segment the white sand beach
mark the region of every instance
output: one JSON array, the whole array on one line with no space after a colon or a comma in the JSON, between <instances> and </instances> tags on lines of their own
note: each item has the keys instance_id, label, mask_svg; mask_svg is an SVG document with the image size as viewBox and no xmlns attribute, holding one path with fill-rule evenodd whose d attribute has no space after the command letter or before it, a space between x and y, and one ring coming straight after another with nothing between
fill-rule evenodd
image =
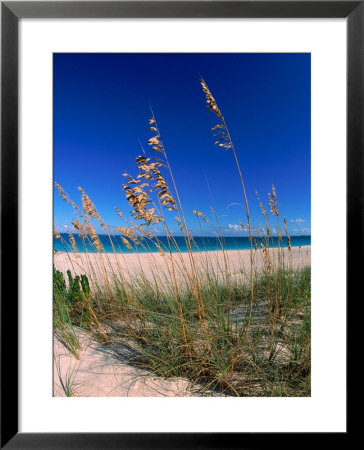
<instances>
[{"instance_id":1,"label":"white sand beach","mask_svg":"<svg viewBox=\"0 0 364 450\"><path fill-rule=\"evenodd\" d=\"M89 278L93 278L95 267L99 270L98 276L105 277L105 271L109 275L121 273L127 276L142 271L147 278L156 272L168 275L168 271L171 267L171 257L174 261L177 273L191 267L191 260L188 253L175 253L162 255L158 253L121 253L117 254L109 253L73 253L57 252L54 256L54 265L59 271L66 272L69 268L73 275L86 274ZM227 267L232 276L249 271L250 263L250 250L232 250L199 252L193 253L193 263L199 268L206 267L206 260L214 270L220 272L225 272ZM300 247L292 247L291 251L286 248L282 249L284 261L287 267L297 268L311 264L311 246L304 246ZM254 260L254 266L257 271L264 266L264 256L261 250L256 250ZM270 249L273 263L278 257L278 249Z\"/></svg>"}]
</instances>

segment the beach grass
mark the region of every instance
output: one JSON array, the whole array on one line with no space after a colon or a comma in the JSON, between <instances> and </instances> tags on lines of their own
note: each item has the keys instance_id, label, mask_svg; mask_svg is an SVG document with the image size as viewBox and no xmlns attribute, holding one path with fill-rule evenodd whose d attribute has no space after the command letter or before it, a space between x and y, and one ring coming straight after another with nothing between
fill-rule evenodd
<instances>
[{"instance_id":1,"label":"beach grass","mask_svg":"<svg viewBox=\"0 0 364 450\"><path fill-rule=\"evenodd\" d=\"M219 119L213 130L218 146L232 152L242 187L242 201L245 211L243 228L247 230L250 245L248 263L232 268L229 252L225 250L223 236L219 223L215 224L220 245L219 258L215 259L214 252L205 252L198 248L188 226L180 197L154 112L148 124L152 135L148 142L156 157L147 157L145 152L136 158L137 177L124 173L123 191L129 203L131 216L126 217L116 207L122 226L112 228L106 224L85 191L80 187L81 207L72 201L60 185L55 184L59 194L73 209L76 216L72 223L74 231L85 245L94 249L94 254L80 253L72 231L67 243L56 230L54 235L62 242L69 261L69 268L66 273L54 268L54 329L57 336L77 359L81 355L77 330L82 330L107 346L132 345L135 353L130 363L161 377L183 377L202 386L206 395L216 392L234 396L310 396L310 323L311 307L310 266L297 267L292 264L292 248L285 217L281 219L275 185L268 197L267 206L258 198L265 222L265 228L254 228L251 222L248 199L236 150L223 115L205 82L200 80L209 107ZM118 239L129 248L134 246L139 263L131 268L121 262L116 243ZM172 213L184 238L186 253L181 252L166 219ZM96 225L109 237L114 253L105 253ZM167 244L163 244L152 229L158 223L162 226ZM270 222L274 219L278 248L272 249L273 237ZM201 223L211 220L204 212L193 210ZM156 248L165 263L163 271L157 257L149 251ZM77 276L75 266L84 271ZM283 249L283 235L288 246Z\"/></svg>"}]
</instances>

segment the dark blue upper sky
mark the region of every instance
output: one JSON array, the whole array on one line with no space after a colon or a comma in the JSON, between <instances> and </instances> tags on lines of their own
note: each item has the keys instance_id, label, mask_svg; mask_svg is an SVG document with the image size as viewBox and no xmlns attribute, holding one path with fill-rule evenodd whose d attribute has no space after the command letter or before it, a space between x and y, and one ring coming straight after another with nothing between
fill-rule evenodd
<instances>
[{"instance_id":1,"label":"dark blue upper sky","mask_svg":"<svg viewBox=\"0 0 364 450\"><path fill-rule=\"evenodd\" d=\"M195 209L208 213L210 205L214 207L224 228L232 233L240 221L246 222L243 210L233 203L244 203L238 174L231 151L216 147L210 128L218 122L216 115L205 108L206 100L198 82L200 75L204 78L224 115L237 151L245 182L253 224L260 227L264 223L255 194L256 189L264 202L272 184L276 186L281 214L286 216L292 234L310 234L310 125L311 117L310 54L157 54L54 54L54 180L62 185L73 200L79 201L78 185L82 187L92 199L105 221L111 225L120 226L119 219L114 209L115 205L126 215L130 209L121 187L124 171L136 175L135 158L142 153L139 141L147 148L146 142L153 135L148 131L149 103L154 110L188 221L193 232L199 230L198 221L191 211ZM55 224L61 228L74 218L72 209L55 194L54 208ZM171 212L171 228L177 229Z\"/></svg>"}]
</instances>

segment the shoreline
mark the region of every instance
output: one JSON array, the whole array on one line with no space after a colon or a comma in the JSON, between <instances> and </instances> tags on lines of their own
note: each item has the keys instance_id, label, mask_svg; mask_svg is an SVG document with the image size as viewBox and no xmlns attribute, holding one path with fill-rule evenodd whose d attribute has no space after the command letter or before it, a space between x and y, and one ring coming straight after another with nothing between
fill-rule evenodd
<instances>
[{"instance_id":1,"label":"shoreline","mask_svg":"<svg viewBox=\"0 0 364 450\"><path fill-rule=\"evenodd\" d=\"M65 254L80 255L87 255L85 254L94 255L141 255L152 255L159 254L159 251L147 252L102 252L98 253L97 251L81 251L75 252L71 251L69 252L62 250L63 251L54 249L56 253L54 254L67 255ZM200 250L193 250L192 253L195 254L204 253L229 252L250 252L250 249L230 249L222 250L224 249L208 250ZM304 245L302 246L291 246L292 250L295 249L306 250L312 246L310 245ZM188 250L182 250L180 251L172 251L171 253L176 255L181 254L189 254ZM269 250L273 251L278 249L278 247L270 247ZM281 250L288 250L288 247L280 247ZM258 251L261 249L253 250L254 251ZM170 254L166 252L166 254Z\"/></svg>"},{"instance_id":2,"label":"shoreline","mask_svg":"<svg viewBox=\"0 0 364 450\"><path fill-rule=\"evenodd\" d=\"M128 254L141 253L159 253L159 245L165 253L188 253L189 251L184 238L179 236L173 237L176 241L170 241L166 240L165 236L153 236L152 240L141 241L138 246L129 239L130 247L118 240L116 236L99 235L102 246L102 252L107 253ZM223 237L221 243L218 238L206 236L192 237L193 241L191 247L192 253L199 253L221 251L239 251L250 250L249 238L231 237ZM72 252L75 247L78 253L98 253L94 246L89 243L81 241L77 236L74 236L75 240L73 244L69 241L69 236L64 234L62 240L54 238L53 243L53 248L58 252ZM270 249L288 248L288 240L283 236L283 241L279 242L276 237L272 237L269 242ZM311 236L306 237L310 239L299 240L303 237L299 236L298 241L291 239L291 248L302 248L307 246L311 246ZM255 244L259 249L264 241L262 236L256 240Z\"/></svg>"}]
</instances>

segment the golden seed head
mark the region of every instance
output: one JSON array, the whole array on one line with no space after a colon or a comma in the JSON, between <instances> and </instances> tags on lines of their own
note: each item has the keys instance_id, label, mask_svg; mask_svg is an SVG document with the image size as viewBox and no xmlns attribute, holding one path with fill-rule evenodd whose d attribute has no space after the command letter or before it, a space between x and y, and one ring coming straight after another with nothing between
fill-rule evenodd
<instances>
[{"instance_id":1,"label":"golden seed head","mask_svg":"<svg viewBox=\"0 0 364 450\"><path fill-rule=\"evenodd\" d=\"M86 237L86 234L84 230L83 226L79 220L77 219L73 219L72 222L72 224L76 231L78 231L80 237L82 238Z\"/></svg>"},{"instance_id":2,"label":"golden seed head","mask_svg":"<svg viewBox=\"0 0 364 450\"><path fill-rule=\"evenodd\" d=\"M260 207L262 211L264 217L267 222L268 219L268 215L265 207L263 203L261 202L259 202Z\"/></svg>"},{"instance_id":3,"label":"golden seed head","mask_svg":"<svg viewBox=\"0 0 364 450\"><path fill-rule=\"evenodd\" d=\"M64 201L68 203L76 210L80 211L79 207L70 199L68 195L64 190L59 184L55 182L54 184L57 189L59 194Z\"/></svg>"},{"instance_id":4,"label":"golden seed head","mask_svg":"<svg viewBox=\"0 0 364 450\"><path fill-rule=\"evenodd\" d=\"M204 214L201 212L196 210L192 210L192 213L196 215L198 218L203 217L204 217Z\"/></svg>"},{"instance_id":5,"label":"golden seed head","mask_svg":"<svg viewBox=\"0 0 364 450\"><path fill-rule=\"evenodd\" d=\"M133 228L129 227L115 227L114 230L119 232L124 235L124 236L129 237L133 236L135 234L135 230Z\"/></svg>"},{"instance_id":6,"label":"golden seed head","mask_svg":"<svg viewBox=\"0 0 364 450\"><path fill-rule=\"evenodd\" d=\"M181 219L179 217L175 217L175 221L176 220L179 227L181 231L182 232L184 233L185 232L185 228L182 223Z\"/></svg>"},{"instance_id":7,"label":"golden seed head","mask_svg":"<svg viewBox=\"0 0 364 450\"><path fill-rule=\"evenodd\" d=\"M78 189L81 193L81 198L83 211L90 216L94 218L100 223L102 227L107 228L106 224L103 221L101 217L97 211L95 206L91 200L85 192L80 186Z\"/></svg>"},{"instance_id":8,"label":"golden seed head","mask_svg":"<svg viewBox=\"0 0 364 450\"><path fill-rule=\"evenodd\" d=\"M164 147L159 134L157 125L155 117L153 116L149 121L149 125L153 125L149 127L149 131L156 133L153 137L148 140L148 145L152 146L152 150L156 151L157 152L165 152Z\"/></svg>"},{"instance_id":9,"label":"golden seed head","mask_svg":"<svg viewBox=\"0 0 364 450\"><path fill-rule=\"evenodd\" d=\"M68 233L70 240L73 252L77 253L77 248L75 239L72 233L73 232L70 232Z\"/></svg>"},{"instance_id":10,"label":"golden seed head","mask_svg":"<svg viewBox=\"0 0 364 450\"><path fill-rule=\"evenodd\" d=\"M91 223L87 222L86 222L84 226L85 230L87 231L91 238L93 244L98 252L104 249L102 245L99 237Z\"/></svg>"},{"instance_id":11,"label":"golden seed head","mask_svg":"<svg viewBox=\"0 0 364 450\"><path fill-rule=\"evenodd\" d=\"M267 273L270 273L272 269L272 264L269 249L265 247L266 246L262 243L261 242L261 247L264 257L265 266Z\"/></svg>"},{"instance_id":12,"label":"golden seed head","mask_svg":"<svg viewBox=\"0 0 364 450\"><path fill-rule=\"evenodd\" d=\"M149 225L153 223L158 223L164 220L162 217L155 213L155 208L146 208L152 202L148 194L153 191L150 189L145 190L146 187L149 187L149 183L143 183L132 188L128 185L133 184L139 184L142 180L135 180L127 174L125 175L129 184L123 184L123 188L127 199L132 208L131 212L137 220L142 219ZM143 155L136 158L137 167L140 172L137 178L143 178L149 180L154 180L154 186L161 205L169 211L177 210L176 202L171 194L167 183L158 168L163 165L157 161L155 162L149 162L152 160Z\"/></svg>"},{"instance_id":13,"label":"golden seed head","mask_svg":"<svg viewBox=\"0 0 364 450\"><path fill-rule=\"evenodd\" d=\"M130 243L126 238L122 237L121 238L121 239L124 244L127 248L127 249L131 250L132 248Z\"/></svg>"},{"instance_id":14,"label":"golden seed head","mask_svg":"<svg viewBox=\"0 0 364 450\"><path fill-rule=\"evenodd\" d=\"M165 256L165 252L164 251L158 242L156 242L155 245L157 249L158 249L161 256Z\"/></svg>"},{"instance_id":15,"label":"golden seed head","mask_svg":"<svg viewBox=\"0 0 364 450\"><path fill-rule=\"evenodd\" d=\"M202 89L205 94L207 103L207 108L214 112L219 118L223 119L222 113L221 112L205 81L201 78L200 80L201 86Z\"/></svg>"},{"instance_id":16,"label":"golden seed head","mask_svg":"<svg viewBox=\"0 0 364 450\"><path fill-rule=\"evenodd\" d=\"M271 213L276 216L279 216L279 212L277 208L278 200L275 189L275 187L276 186L272 185L272 193L268 193L269 204Z\"/></svg>"}]
</instances>

